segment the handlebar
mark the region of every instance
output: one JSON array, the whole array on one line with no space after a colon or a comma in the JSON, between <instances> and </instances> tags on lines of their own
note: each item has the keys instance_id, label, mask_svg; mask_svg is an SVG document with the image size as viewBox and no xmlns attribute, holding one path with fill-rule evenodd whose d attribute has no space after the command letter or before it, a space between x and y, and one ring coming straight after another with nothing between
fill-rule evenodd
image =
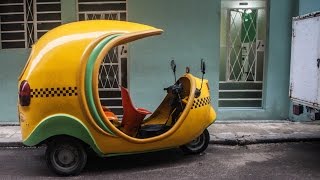
<instances>
[{"instance_id":1,"label":"handlebar","mask_svg":"<svg viewBox=\"0 0 320 180\"><path fill-rule=\"evenodd\" d=\"M166 93L171 93L175 95L179 95L182 91L183 90L182 83L178 83L180 82L178 80L175 84L166 88L163 89L166 91L168 92Z\"/></svg>"},{"instance_id":2,"label":"handlebar","mask_svg":"<svg viewBox=\"0 0 320 180\"><path fill-rule=\"evenodd\" d=\"M182 99L183 93L182 95L183 89L182 83L179 82L179 79L175 84L163 89L169 94L169 93L172 94L172 99L171 97L170 104L171 108L170 113L172 117L172 120L173 124L175 123L178 118L180 113L183 111L184 107Z\"/></svg>"}]
</instances>

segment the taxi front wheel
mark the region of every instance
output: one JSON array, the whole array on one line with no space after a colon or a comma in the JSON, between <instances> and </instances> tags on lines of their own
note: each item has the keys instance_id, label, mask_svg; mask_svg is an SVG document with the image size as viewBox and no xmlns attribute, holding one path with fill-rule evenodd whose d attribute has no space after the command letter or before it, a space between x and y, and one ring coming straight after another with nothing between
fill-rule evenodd
<instances>
[{"instance_id":1,"label":"taxi front wheel","mask_svg":"<svg viewBox=\"0 0 320 180\"><path fill-rule=\"evenodd\" d=\"M210 136L208 131L206 128L201 135L187 144L180 146L180 148L184 153L189 154L197 154L201 153L206 150L206 149L208 146L210 140Z\"/></svg>"},{"instance_id":2,"label":"taxi front wheel","mask_svg":"<svg viewBox=\"0 0 320 180\"><path fill-rule=\"evenodd\" d=\"M46 158L46 162L49 168L54 172L59 175L66 176L74 175L78 175L82 171L86 164L87 160L87 155L85 150L81 142L71 138L60 138L50 142L47 147L45 156Z\"/></svg>"}]
</instances>

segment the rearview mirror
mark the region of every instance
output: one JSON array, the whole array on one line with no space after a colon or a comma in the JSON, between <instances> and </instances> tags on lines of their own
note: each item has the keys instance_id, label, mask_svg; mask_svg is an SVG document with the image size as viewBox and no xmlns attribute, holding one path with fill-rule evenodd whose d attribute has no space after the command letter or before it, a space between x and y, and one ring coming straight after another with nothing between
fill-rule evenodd
<instances>
[{"instance_id":1,"label":"rearview mirror","mask_svg":"<svg viewBox=\"0 0 320 180\"><path fill-rule=\"evenodd\" d=\"M173 72L176 72L176 65L174 60L171 60L171 68Z\"/></svg>"},{"instance_id":2,"label":"rearview mirror","mask_svg":"<svg viewBox=\"0 0 320 180\"><path fill-rule=\"evenodd\" d=\"M206 65L203 59L201 59L201 71L204 75L205 74L206 66Z\"/></svg>"}]
</instances>

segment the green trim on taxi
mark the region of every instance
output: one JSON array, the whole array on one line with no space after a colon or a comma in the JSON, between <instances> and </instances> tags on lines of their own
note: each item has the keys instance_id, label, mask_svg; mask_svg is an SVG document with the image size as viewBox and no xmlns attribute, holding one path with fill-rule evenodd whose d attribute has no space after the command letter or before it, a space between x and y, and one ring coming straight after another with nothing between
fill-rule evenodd
<instances>
[{"instance_id":1,"label":"green trim on taxi","mask_svg":"<svg viewBox=\"0 0 320 180\"><path fill-rule=\"evenodd\" d=\"M51 137L58 135L66 135L74 137L81 140L91 146L91 147L98 155L103 156L102 152L99 148L90 132L85 125L80 120L75 117L65 114L55 114L44 119L37 125L30 135L26 139L23 143L24 144L28 146L33 146L37 145Z\"/></svg>"},{"instance_id":2,"label":"green trim on taxi","mask_svg":"<svg viewBox=\"0 0 320 180\"><path fill-rule=\"evenodd\" d=\"M113 39L121 35L122 34L114 34L116 35L111 35L102 40L93 50L90 55L87 63L85 75L85 93L87 101L88 106L91 114L93 117L93 118L99 127L111 134L114 135L114 134L104 123L96 108L96 106L94 102L94 100L92 88L92 78L94 66L94 64L99 54L105 45L111 41Z\"/></svg>"}]
</instances>

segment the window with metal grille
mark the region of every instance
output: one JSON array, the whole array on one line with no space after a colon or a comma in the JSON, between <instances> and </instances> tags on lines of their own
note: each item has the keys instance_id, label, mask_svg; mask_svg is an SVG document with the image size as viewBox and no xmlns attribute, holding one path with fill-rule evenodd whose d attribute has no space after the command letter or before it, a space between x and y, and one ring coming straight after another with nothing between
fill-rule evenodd
<instances>
[{"instance_id":1,"label":"window with metal grille","mask_svg":"<svg viewBox=\"0 0 320 180\"><path fill-rule=\"evenodd\" d=\"M127 87L127 45L121 45L111 49L102 62L100 67L99 74L99 93L100 101L103 106L106 106L113 112L121 119L122 118L123 110L121 98L121 94L119 86ZM110 20L116 20L127 21L127 1L125 0L78 0L78 20L97 20L101 19Z\"/></svg>"},{"instance_id":2,"label":"window with metal grille","mask_svg":"<svg viewBox=\"0 0 320 180\"><path fill-rule=\"evenodd\" d=\"M121 20L126 21L127 17L127 4L126 0L78 0L78 16L79 20L85 20L100 19L117 20Z\"/></svg>"},{"instance_id":3,"label":"window with metal grille","mask_svg":"<svg viewBox=\"0 0 320 180\"><path fill-rule=\"evenodd\" d=\"M0 49L19 48L30 48L43 34L57 26L61 25L61 0L2 0L0 3Z\"/></svg>"}]
</instances>

